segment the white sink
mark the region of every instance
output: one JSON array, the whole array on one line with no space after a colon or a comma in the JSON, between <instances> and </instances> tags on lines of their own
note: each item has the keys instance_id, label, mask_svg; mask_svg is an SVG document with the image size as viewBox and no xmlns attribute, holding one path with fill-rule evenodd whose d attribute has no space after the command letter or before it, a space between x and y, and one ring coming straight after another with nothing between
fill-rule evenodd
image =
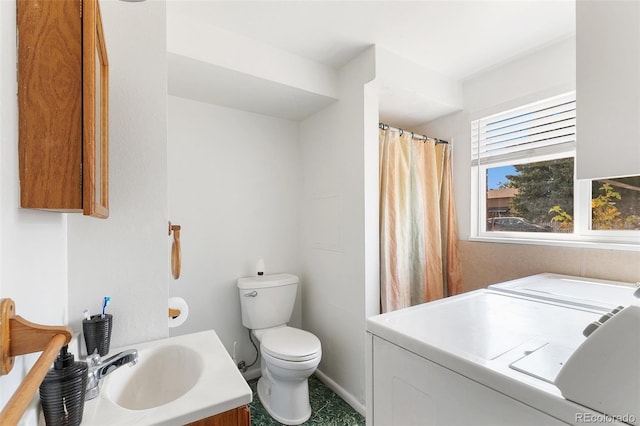
<instances>
[{"instance_id":1,"label":"white sink","mask_svg":"<svg viewBox=\"0 0 640 426\"><path fill-rule=\"evenodd\" d=\"M121 367L120 371L113 372L109 382L107 393L109 398L121 407L133 410L142 410L160 406L175 400L185 394L194 387L202 373L203 365L203 359L198 353L188 347L177 345L163 345L146 351L144 357L140 357L136 365L129 367Z\"/></svg>"},{"instance_id":2,"label":"white sink","mask_svg":"<svg viewBox=\"0 0 640 426\"><path fill-rule=\"evenodd\" d=\"M105 358L127 349L137 349L139 356L137 365L121 367L102 379L99 397L86 402L82 425L167 425L186 424L224 412L251 402L251 390L213 330L202 332L113 349Z\"/></svg>"}]
</instances>

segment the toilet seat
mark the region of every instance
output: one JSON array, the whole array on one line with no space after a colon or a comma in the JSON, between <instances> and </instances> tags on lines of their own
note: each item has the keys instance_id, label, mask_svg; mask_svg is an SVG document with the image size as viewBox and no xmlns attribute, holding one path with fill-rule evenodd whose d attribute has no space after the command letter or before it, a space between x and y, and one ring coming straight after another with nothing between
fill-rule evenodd
<instances>
[{"instance_id":1,"label":"toilet seat","mask_svg":"<svg viewBox=\"0 0 640 426\"><path fill-rule=\"evenodd\" d=\"M262 336L261 343L261 351L266 354L278 359L293 362L299 362L311 360L318 357L321 353L321 345L319 339L314 335L306 331L291 327L281 327L276 329L270 330Z\"/></svg>"}]
</instances>

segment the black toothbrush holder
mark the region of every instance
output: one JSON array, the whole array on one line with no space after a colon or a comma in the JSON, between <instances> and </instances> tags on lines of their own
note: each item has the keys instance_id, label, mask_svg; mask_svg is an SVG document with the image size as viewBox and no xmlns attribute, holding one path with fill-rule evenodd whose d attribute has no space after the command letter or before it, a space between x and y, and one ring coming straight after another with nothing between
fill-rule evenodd
<instances>
[{"instance_id":1,"label":"black toothbrush holder","mask_svg":"<svg viewBox=\"0 0 640 426\"><path fill-rule=\"evenodd\" d=\"M109 351L113 319L112 314L107 314L103 315L99 314L90 317L90 319L84 319L82 323L85 343L87 351L87 355L92 355L97 349L97 353L101 356L106 355Z\"/></svg>"}]
</instances>

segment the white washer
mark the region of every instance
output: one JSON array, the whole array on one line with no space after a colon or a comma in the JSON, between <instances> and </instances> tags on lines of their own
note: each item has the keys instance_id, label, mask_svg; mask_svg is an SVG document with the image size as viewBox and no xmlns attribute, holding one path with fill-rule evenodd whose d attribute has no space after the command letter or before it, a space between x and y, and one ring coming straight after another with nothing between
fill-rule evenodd
<instances>
[{"instance_id":1,"label":"white washer","mask_svg":"<svg viewBox=\"0 0 640 426\"><path fill-rule=\"evenodd\" d=\"M582 333L586 325L599 319L614 307L634 304L633 287L619 283L550 274L541 274L370 318L367 322L367 408L367 423L374 425L542 425L598 423L605 424L624 424L624 413L609 413L608 417L589 407L568 400L554 383L560 369L586 340Z\"/></svg>"}]
</instances>

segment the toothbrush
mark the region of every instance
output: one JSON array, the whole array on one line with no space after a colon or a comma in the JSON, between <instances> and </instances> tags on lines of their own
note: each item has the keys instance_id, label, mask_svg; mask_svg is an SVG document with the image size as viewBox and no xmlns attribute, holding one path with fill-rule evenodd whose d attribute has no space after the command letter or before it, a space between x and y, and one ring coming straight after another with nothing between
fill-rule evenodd
<instances>
[{"instance_id":1,"label":"toothbrush","mask_svg":"<svg viewBox=\"0 0 640 426\"><path fill-rule=\"evenodd\" d=\"M85 309L83 312L85 320L90 321L90 315L88 309Z\"/></svg>"},{"instance_id":2,"label":"toothbrush","mask_svg":"<svg viewBox=\"0 0 640 426\"><path fill-rule=\"evenodd\" d=\"M105 318L105 310L109 303L110 299L110 297L106 296L108 297L104 297L103 301L101 318Z\"/></svg>"}]
</instances>

